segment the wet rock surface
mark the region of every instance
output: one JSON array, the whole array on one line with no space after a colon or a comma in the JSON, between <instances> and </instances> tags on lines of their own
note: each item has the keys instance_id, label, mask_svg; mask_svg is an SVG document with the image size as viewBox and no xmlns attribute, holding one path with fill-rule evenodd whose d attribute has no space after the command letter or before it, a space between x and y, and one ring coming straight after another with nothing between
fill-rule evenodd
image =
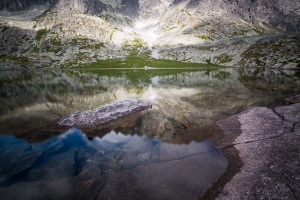
<instances>
[{"instance_id":1,"label":"wet rock surface","mask_svg":"<svg viewBox=\"0 0 300 200\"><path fill-rule=\"evenodd\" d=\"M256 199L260 198L271 199L300 199L300 177L299 173L300 167L299 162L300 158L299 151L299 146L300 140L298 131L300 122L299 111L300 103L278 107L274 111L268 108L260 107L249 109L241 113L220 121L216 124L225 131L226 136L220 141L218 146L222 149L225 156L229 161L229 165L236 169L226 172L224 176L202 198L227 199ZM232 158L236 157L238 152L238 161L234 161Z\"/></svg>"}]
</instances>

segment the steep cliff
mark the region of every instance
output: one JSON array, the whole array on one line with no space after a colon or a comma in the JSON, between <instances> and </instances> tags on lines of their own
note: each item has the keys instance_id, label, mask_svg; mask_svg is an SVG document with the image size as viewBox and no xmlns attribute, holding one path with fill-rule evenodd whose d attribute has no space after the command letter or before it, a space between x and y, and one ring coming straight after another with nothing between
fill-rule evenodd
<instances>
[{"instance_id":1,"label":"steep cliff","mask_svg":"<svg viewBox=\"0 0 300 200\"><path fill-rule=\"evenodd\" d=\"M240 65L247 66L264 66L282 68L288 64L289 68L299 68L299 38L297 33L300 29L300 2L295 0L216 0L212 1L202 0L118 0L114 1L104 0L37 0L27 1L16 0L1 2L0 23L0 58L3 66L43 67L52 66L75 66L82 63L88 63L115 58L123 59L130 56L182 61L198 63L211 63L232 66ZM281 53L280 48L286 50Z\"/></svg>"}]
</instances>

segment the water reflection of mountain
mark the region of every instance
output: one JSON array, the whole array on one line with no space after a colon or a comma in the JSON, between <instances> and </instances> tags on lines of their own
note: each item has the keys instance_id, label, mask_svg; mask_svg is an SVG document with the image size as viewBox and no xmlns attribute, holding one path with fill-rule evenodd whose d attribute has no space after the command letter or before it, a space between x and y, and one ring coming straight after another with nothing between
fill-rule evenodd
<instances>
[{"instance_id":1,"label":"water reflection of mountain","mask_svg":"<svg viewBox=\"0 0 300 200\"><path fill-rule=\"evenodd\" d=\"M289 74L277 71L270 71L257 69L213 68L215 69L187 69L183 70L173 69L165 69L145 70L141 69L121 70L57 70L3 71L0 75L0 97L1 101L0 110L0 131L5 134L9 133L32 140L28 137L33 138L36 131L70 113L92 109L109 103L117 99L132 98L138 98L150 101L153 105L152 110L142 115L142 119L138 126L134 125L137 131L150 137L159 136L164 142L183 143L190 143L186 134L199 132L199 138L204 138L210 135L208 131L201 130L217 121L251 106L258 105L269 105L276 99L286 97L298 93L300 84L297 74ZM55 133L44 134L44 138L35 137L37 141L46 139ZM132 126L126 132L133 133ZM102 129L104 135L108 130Z\"/></svg>"}]
</instances>

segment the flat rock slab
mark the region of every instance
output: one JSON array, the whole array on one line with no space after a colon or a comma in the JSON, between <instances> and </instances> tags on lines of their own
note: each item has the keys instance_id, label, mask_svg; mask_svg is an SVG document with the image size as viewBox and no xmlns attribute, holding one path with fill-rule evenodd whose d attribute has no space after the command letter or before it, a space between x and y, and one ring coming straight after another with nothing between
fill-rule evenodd
<instances>
[{"instance_id":1,"label":"flat rock slab","mask_svg":"<svg viewBox=\"0 0 300 200\"><path fill-rule=\"evenodd\" d=\"M103 124L121 117L134 113L147 109L151 108L152 106L150 103L144 100L128 99L123 99L125 100L121 100L115 101L110 104L95 109L82 112L76 112L71 114L64 117L59 121L57 123L58 125L65 126L96 126L100 124Z\"/></svg>"},{"instance_id":2,"label":"flat rock slab","mask_svg":"<svg viewBox=\"0 0 300 200\"><path fill-rule=\"evenodd\" d=\"M232 149L236 149L243 164L237 173L233 174L229 181L224 184L219 191L212 191L214 199L300 199L300 161L300 145L300 140L299 135L293 133L299 125L299 113L298 104L276 108L276 113L268 108L260 107L250 109L221 121L216 124L223 129L226 135L223 139L219 141L219 146L225 150ZM223 185L220 182L216 184ZM219 186L215 186L217 189Z\"/></svg>"}]
</instances>

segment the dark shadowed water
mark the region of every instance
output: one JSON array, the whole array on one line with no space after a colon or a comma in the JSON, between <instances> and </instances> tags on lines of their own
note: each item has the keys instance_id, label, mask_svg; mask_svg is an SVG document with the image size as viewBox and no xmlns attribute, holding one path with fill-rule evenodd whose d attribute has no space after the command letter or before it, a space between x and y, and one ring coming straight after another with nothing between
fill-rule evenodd
<instances>
[{"instance_id":1,"label":"dark shadowed water","mask_svg":"<svg viewBox=\"0 0 300 200\"><path fill-rule=\"evenodd\" d=\"M227 162L214 143L223 136L214 126L215 122L242 111L251 106L266 106L270 108L283 104L283 98L300 93L300 73L293 71L276 71L261 69L209 68L211 69L173 69L145 70L141 69L95 70L48 70L4 71L0 73L0 194L0 199L169 199L194 199L201 196L226 170ZM152 109L129 116L93 129L70 128L62 131L53 130L49 127L62 117L73 112L92 109L124 98L145 99L153 105Z\"/></svg>"}]
</instances>

